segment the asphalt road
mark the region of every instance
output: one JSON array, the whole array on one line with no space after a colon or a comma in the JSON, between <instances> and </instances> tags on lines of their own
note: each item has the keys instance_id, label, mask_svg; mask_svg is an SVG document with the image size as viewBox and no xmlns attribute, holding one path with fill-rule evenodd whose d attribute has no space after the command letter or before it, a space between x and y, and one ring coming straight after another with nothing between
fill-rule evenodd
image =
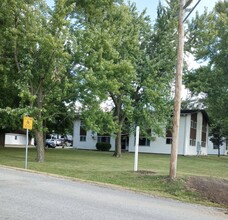
<instances>
[{"instance_id":1,"label":"asphalt road","mask_svg":"<svg viewBox=\"0 0 228 220\"><path fill-rule=\"evenodd\" d=\"M196 205L188 204L168 199L159 198L120 189L88 183L34 173L0 167L0 220L44 220L48 219L59 220L82 220L101 220L105 219L110 220L128 220L126 219L135 220L175 220L179 219L190 220L213 220L228 219L228 215L224 215L224 210Z\"/></svg>"}]
</instances>

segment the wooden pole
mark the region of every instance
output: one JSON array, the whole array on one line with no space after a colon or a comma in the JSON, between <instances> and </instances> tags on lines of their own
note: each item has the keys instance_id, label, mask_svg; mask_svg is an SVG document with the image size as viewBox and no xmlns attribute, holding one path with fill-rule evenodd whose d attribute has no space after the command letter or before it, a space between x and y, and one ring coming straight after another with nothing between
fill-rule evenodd
<instances>
[{"instance_id":1,"label":"wooden pole","mask_svg":"<svg viewBox=\"0 0 228 220\"><path fill-rule=\"evenodd\" d=\"M174 107L173 123L172 138L171 152L170 167L170 179L174 180L176 178L177 162L178 145L179 133L180 112L181 104L181 92L182 80L183 64L184 44L184 23L183 25L184 12L185 0L180 0L179 18L178 25L178 48L177 53L176 74L175 90Z\"/></svg>"}]
</instances>

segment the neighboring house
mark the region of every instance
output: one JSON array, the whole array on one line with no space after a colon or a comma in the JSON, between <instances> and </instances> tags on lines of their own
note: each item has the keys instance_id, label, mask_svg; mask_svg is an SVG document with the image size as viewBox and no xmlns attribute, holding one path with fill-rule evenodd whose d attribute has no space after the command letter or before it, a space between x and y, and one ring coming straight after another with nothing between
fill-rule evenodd
<instances>
[{"instance_id":1,"label":"neighboring house","mask_svg":"<svg viewBox=\"0 0 228 220\"><path fill-rule=\"evenodd\" d=\"M7 147L24 147L26 144L26 134L22 131L18 131L14 133L13 132L11 133L5 133L5 139L4 146ZM29 145L34 145L34 138L30 139L29 140Z\"/></svg>"},{"instance_id":2,"label":"neighboring house","mask_svg":"<svg viewBox=\"0 0 228 220\"><path fill-rule=\"evenodd\" d=\"M212 143L213 142L209 140L208 143L208 154L211 155L218 155L218 146ZM223 144L224 145L220 146L220 155L228 155L228 139L226 139Z\"/></svg>"},{"instance_id":3,"label":"neighboring house","mask_svg":"<svg viewBox=\"0 0 228 220\"><path fill-rule=\"evenodd\" d=\"M207 155L208 149L208 117L207 113L203 110L182 110L180 119L179 140L178 155ZM112 152L115 148L115 137L108 135L100 135L91 131L87 131L84 129L83 122L79 119L74 122L73 147L80 149L96 149L96 143L101 141L111 143L112 147ZM172 135L170 131L166 131L166 137L156 137L154 141L148 139L144 137L140 136L139 143L139 152L148 153L170 154L171 152ZM124 134L122 137L122 149L127 150L130 152L134 152L135 148L135 138L134 134L128 135Z\"/></svg>"}]
</instances>

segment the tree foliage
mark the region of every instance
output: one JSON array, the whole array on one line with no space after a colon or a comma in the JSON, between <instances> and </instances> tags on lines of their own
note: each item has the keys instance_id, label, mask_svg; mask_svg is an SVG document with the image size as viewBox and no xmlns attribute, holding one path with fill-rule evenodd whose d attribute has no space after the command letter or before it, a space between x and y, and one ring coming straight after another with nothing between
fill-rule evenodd
<instances>
[{"instance_id":1,"label":"tree foliage","mask_svg":"<svg viewBox=\"0 0 228 220\"><path fill-rule=\"evenodd\" d=\"M88 128L101 133L113 133L117 136L116 157L121 155L121 131L130 132L134 130L135 125L139 125L145 134L152 128L154 133L161 133L161 126L171 114L171 89L175 70L176 24L177 1L168 1L168 6L164 7L160 4L158 8L158 17L153 27L143 11L142 15L138 13L135 4L125 5L122 0L103 0L99 1L65 0L56 1L53 9L48 8L43 0L23 0L19 1L13 0L8 1L2 0L0 4L0 55L1 91L0 114L4 119L0 123L2 129L21 127L22 116L26 113L34 118L34 132L36 136L37 148L37 160L41 163L44 159L43 132L47 131L47 126L52 130L58 130L62 122L68 124L76 99L80 102L83 117Z\"/></svg>"},{"instance_id":2,"label":"tree foliage","mask_svg":"<svg viewBox=\"0 0 228 220\"><path fill-rule=\"evenodd\" d=\"M215 6L212 12L208 13L206 10L201 16L197 14L197 15L189 25L189 37L187 45L189 45L189 50L195 57L197 61L202 63L201 67L198 68L189 72L186 78L186 83L194 95L199 95L210 116L213 120L216 127L221 127L223 134L228 136L228 115L226 110L228 106L228 61L228 31L227 27L228 23L228 1L219 1Z\"/></svg>"},{"instance_id":3,"label":"tree foliage","mask_svg":"<svg viewBox=\"0 0 228 220\"><path fill-rule=\"evenodd\" d=\"M45 128L43 122L46 120L53 120L54 116L58 114L59 105L64 102L68 102L72 101L71 86L71 76L68 70L70 57L66 44L69 39L69 22L67 18L70 8L65 6L66 0L56 1L55 8L52 12L43 1L16 1L1 1L1 14L3 14L1 22L1 29L3 45L1 56L3 66L1 69L6 82L4 92L8 92L13 93L13 97L9 99L9 103L4 103L2 112L9 115L18 117L27 114L34 118L34 123L37 146L37 160L40 162L44 161L44 147L43 132Z\"/></svg>"},{"instance_id":4,"label":"tree foliage","mask_svg":"<svg viewBox=\"0 0 228 220\"><path fill-rule=\"evenodd\" d=\"M161 133L161 125L170 114L170 97L171 83L174 75L175 41L175 25L174 12L176 8L174 4L170 4L173 8L165 8L160 5L158 11L159 17L152 32L149 19L145 16L145 12L138 14L135 5L126 6L125 4L112 4L101 6L90 14L84 14L84 19L80 19L82 28L75 33L78 39L78 52L75 58L77 64L76 73L80 86L79 96L82 107L82 116L88 127L100 133L104 132L115 133L117 137L115 155L121 156L121 134L124 125L128 124L128 131L133 130L135 125L140 125L143 131L153 128L154 133ZM104 112L101 107L101 103L110 102L110 109Z\"/></svg>"}]
</instances>

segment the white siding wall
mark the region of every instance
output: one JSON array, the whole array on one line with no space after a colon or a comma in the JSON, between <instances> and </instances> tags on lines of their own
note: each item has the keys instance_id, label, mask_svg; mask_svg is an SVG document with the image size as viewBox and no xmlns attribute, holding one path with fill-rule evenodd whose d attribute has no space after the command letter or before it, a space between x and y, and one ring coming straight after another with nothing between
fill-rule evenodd
<instances>
[{"instance_id":1,"label":"white siding wall","mask_svg":"<svg viewBox=\"0 0 228 220\"><path fill-rule=\"evenodd\" d=\"M185 121L185 128L184 126L185 131L185 135L183 149L184 147L183 151L183 155L189 155L190 139L190 135L191 119L191 115L189 114L185 114L183 117Z\"/></svg>"},{"instance_id":2,"label":"white siding wall","mask_svg":"<svg viewBox=\"0 0 228 220\"><path fill-rule=\"evenodd\" d=\"M190 142L189 144L190 138L190 133L191 119L191 115L188 115L187 117L186 132L187 130L186 137L186 149L187 149L184 155L195 155L199 154L203 155L207 155L207 141L206 143L206 147L201 147L202 129L203 116L202 112L198 112L197 115L197 122L196 139L196 146L190 146ZM207 132L208 130L208 125L207 127ZM189 131L189 135L188 133ZM208 138L208 135L207 136Z\"/></svg>"},{"instance_id":3,"label":"white siding wall","mask_svg":"<svg viewBox=\"0 0 228 220\"><path fill-rule=\"evenodd\" d=\"M166 138L164 137L156 137L155 141L150 141L150 146L139 146L139 152L146 153L153 153L170 154L171 152L171 144L166 144ZM184 144L186 140L184 135L186 131L185 127L186 125L186 121L185 116L181 116L180 121L179 137L179 141L178 154L182 155L183 153L184 155ZM129 143L129 152L134 152L135 150L135 149L134 142L135 144L134 138L135 138L133 134L130 136Z\"/></svg>"},{"instance_id":4,"label":"white siding wall","mask_svg":"<svg viewBox=\"0 0 228 220\"><path fill-rule=\"evenodd\" d=\"M170 154L171 145L166 144L166 139L162 137L156 137L155 141L150 141L150 146L139 146L139 152L144 153L157 153ZM134 146L135 140L135 136L132 134L129 139L129 152L134 152L135 150L135 144Z\"/></svg>"},{"instance_id":5,"label":"white siding wall","mask_svg":"<svg viewBox=\"0 0 228 220\"><path fill-rule=\"evenodd\" d=\"M73 144L73 147L79 149L85 149L92 150L96 150L97 137L97 133L92 133L92 131L90 130L86 132L86 141L80 141L80 125L81 121L80 120L77 120L75 121L74 122ZM112 147L111 147L110 151L114 151L115 149L115 139L114 137L110 137L110 143Z\"/></svg>"},{"instance_id":6,"label":"white siding wall","mask_svg":"<svg viewBox=\"0 0 228 220\"><path fill-rule=\"evenodd\" d=\"M208 141L208 154L213 155L218 155L218 149L214 149L213 147L213 143L209 140ZM226 146L225 141L221 147L220 145L220 154L223 155L228 155L228 150L226 150L226 148L225 144ZM210 137L209 138L210 140Z\"/></svg>"},{"instance_id":7,"label":"white siding wall","mask_svg":"<svg viewBox=\"0 0 228 220\"><path fill-rule=\"evenodd\" d=\"M181 155L197 155L197 146L190 146L190 134L191 118L191 114L182 114L180 118L179 138L178 149L178 154ZM171 152L171 144L166 144L166 138L162 137L157 137L155 141L151 141L149 146L139 146L139 152L148 153L153 153L170 154ZM198 140L200 144L201 143L202 127L203 114L200 112L198 112L197 119L197 126L196 143ZM134 144L135 142L133 133L130 137L129 142L129 152L134 152L135 148ZM201 154L206 155L207 153L207 143L205 148L201 148Z\"/></svg>"},{"instance_id":8,"label":"white siding wall","mask_svg":"<svg viewBox=\"0 0 228 220\"><path fill-rule=\"evenodd\" d=\"M5 146L16 145L20 146L21 145L26 145L26 135L24 134L18 134L10 133L6 133L5 136Z\"/></svg>"},{"instance_id":9,"label":"white siding wall","mask_svg":"<svg viewBox=\"0 0 228 220\"><path fill-rule=\"evenodd\" d=\"M182 114L180 118L179 140L178 155L197 155L197 143L198 141L201 145L202 128L203 114L200 112L198 112L197 117L197 127L196 142L196 146L190 146L190 134L191 118L191 114ZM97 141L96 136L97 135L95 132L95 138L92 138L92 131L87 131L86 141L82 142L80 140L80 120L74 121L73 147L81 149L96 149L95 145ZM139 146L139 152L148 153L152 153L171 154L171 144L166 144L166 137L156 137L155 141L150 141L150 146ZM129 138L129 149L128 147L129 152L135 152L135 135L131 134ZM115 150L115 138L111 136L111 143L112 147L111 150ZM206 147L199 149L201 150L201 154L206 155L207 153L207 142Z\"/></svg>"}]
</instances>

